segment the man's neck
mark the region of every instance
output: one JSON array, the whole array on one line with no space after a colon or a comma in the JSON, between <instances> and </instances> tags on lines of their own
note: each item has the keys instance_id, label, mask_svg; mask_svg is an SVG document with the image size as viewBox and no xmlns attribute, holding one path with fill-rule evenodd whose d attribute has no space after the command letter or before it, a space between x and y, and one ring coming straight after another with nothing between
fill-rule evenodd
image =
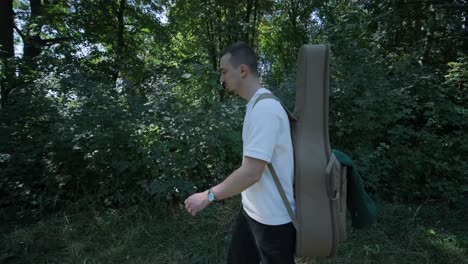
<instances>
[{"instance_id":1,"label":"man's neck","mask_svg":"<svg viewBox=\"0 0 468 264\"><path fill-rule=\"evenodd\" d=\"M256 80L249 83L248 83L244 90L244 93L239 95L241 96L241 97L248 102L249 102L256 92L261 88L260 84L258 80Z\"/></svg>"}]
</instances>

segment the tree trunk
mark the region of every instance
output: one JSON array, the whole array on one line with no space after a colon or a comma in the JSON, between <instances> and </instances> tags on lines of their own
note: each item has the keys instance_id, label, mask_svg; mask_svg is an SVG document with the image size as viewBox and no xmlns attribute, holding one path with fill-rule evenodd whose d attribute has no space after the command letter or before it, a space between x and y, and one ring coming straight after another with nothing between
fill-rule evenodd
<instances>
[{"instance_id":1,"label":"tree trunk","mask_svg":"<svg viewBox=\"0 0 468 264\"><path fill-rule=\"evenodd\" d=\"M252 0L247 0L247 4L245 21L245 25L247 25L247 28L244 28L245 32L244 33L244 40L245 42L250 44L251 46L251 40L250 36L251 30L252 25L251 25L250 21L253 5Z\"/></svg>"},{"instance_id":2,"label":"tree trunk","mask_svg":"<svg viewBox=\"0 0 468 264\"><path fill-rule=\"evenodd\" d=\"M125 43L124 42L124 13L126 5L126 0L120 0L119 4L119 8L117 13L118 25L117 45L115 57L115 63L114 68L113 79L114 83L116 83L121 69L121 65L123 62L123 55Z\"/></svg>"},{"instance_id":3,"label":"tree trunk","mask_svg":"<svg viewBox=\"0 0 468 264\"><path fill-rule=\"evenodd\" d=\"M468 49L468 10L465 9L464 13L463 11L464 20L463 18L462 28L463 46L463 50L467 51Z\"/></svg>"},{"instance_id":4,"label":"tree trunk","mask_svg":"<svg viewBox=\"0 0 468 264\"><path fill-rule=\"evenodd\" d=\"M208 42L207 45L208 50L208 54L212 65L212 69L217 72L218 64L218 56L216 46L216 36L215 27L213 24L212 20L210 20L206 22L206 30Z\"/></svg>"},{"instance_id":5,"label":"tree trunk","mask_svg":"<svg viewBox=\"0 0 468 264\"><path fill-rule=\"evenodd\" d=\"M258 0L254 0L254 15L252 28L251 43L250 43L252 47L255 47L256 33L257 29L257 25L258 9Z\"/></svg>"},{"instance_id":6,"label":"tree trunk","mask_svg":"<svg viewBox=\"0 0 468 264\"><path fill-rule=\"evenodd\" d=\"M6 105L9 92L13 89L14 73L14 68L10 59L14 57L14 40L13 35L14 21L13 4L13 0L0 0L0 56L3 66L3 76L0 80L0 93L1 97L0 106L0 110L4 109Z\"/></svg>"},{"instance_id":7,"label":"tree trunk","mask_svg":"<svg viewBox=\"0 0 468 264\"><path fill-rule=\"evenodd\" d=\"M1 52L0 56L3 60L3 58L9 58L13 57L14 53L13 29L13 23L14 19L13 10L13 0L2 0L0 3L0 24L3 26L0 26L0 42L1 48L0 46Z\"/></svg>"},{"instance_id":8,"label":"tree trunk","mask_svg":"<svg viewBox=\"0 0 468 264\"><path fill-rule=\"evenodd\" d=\"M31 15L30 22L31 22L27 31L24 41L23 54L23 58L28 62L29 62L40 54L42 50L41 45L41 39L40 35L42 24L37 22L40 16L42 11L42 7L41 0L30 0Z\"/></svg>"},{"instance_id":9,"label":"tree trunk","mask_svg":"<svg viewBox=\"0 0 468 264\"><path fill-rule=\"evenodd\" d=\"M219 63L220 58L218 57L219 53L224 47L225 43L223 42L222 33L221 35L222 29L221 25L223 24L222 17L222 12L221 8L216 8L216 12L217 22L215 26L215 30L217 39L217 63ZM220 102L224 102L225 97L225 93L223 89L219 89L218 92L219 96L219 100ZM218 71L218 67L217 67L215 71Z\"/></svg>"}]
</instances>

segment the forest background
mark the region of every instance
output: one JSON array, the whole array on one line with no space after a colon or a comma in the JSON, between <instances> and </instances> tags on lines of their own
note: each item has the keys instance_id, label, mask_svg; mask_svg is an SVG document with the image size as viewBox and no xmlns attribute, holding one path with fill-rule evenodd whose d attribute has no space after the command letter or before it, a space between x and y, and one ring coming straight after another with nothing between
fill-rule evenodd
<instances>
[{"instance_id":1,"label":"forest background","mask_svg":"<svg viewBox=\"0 0 468 264\"><path fill-rule=\"evenodd\" d=\"M234 42L246 41L259 53L262 84L280 97L292 111L294 105L297 50L305 43L329 43L332 49L330 95L330 138L332 147L348 153L357 164L367 190L379 203L379 224L369 231L352 231L336 260L301 260L310 263L418 263L467 263L468 119L468 5L466 0L353 0L246 0L238 1L216 0L93 0L0 0L0 204L1 238L0 263L221 263L229 244L229 229L240 202L236 199L214 206L198 218L187 217L180 205L187 196L221 181L241 163L241 131L245 103L225 93L219 83L219 51Z\"/></svg>"}]
</instances>

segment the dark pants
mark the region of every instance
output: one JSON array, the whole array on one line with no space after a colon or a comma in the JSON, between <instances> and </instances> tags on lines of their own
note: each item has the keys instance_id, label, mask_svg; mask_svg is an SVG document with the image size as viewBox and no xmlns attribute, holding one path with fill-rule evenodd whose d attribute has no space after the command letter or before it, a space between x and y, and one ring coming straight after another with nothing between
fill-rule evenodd
<instances>
[{"instance_id":1,"label":"dark pants","mask_svg":"<svg viewBox=\"0 0 468 264\"><path fill-rule=\"evenodd\" d=\"M242 208L234 226L231 245L228 255L228 263L231 264L272 264L276 263L281 264L295 264L294 258L296 233L293 223L275 226L265 225L258 222L248 216Z\"/></svg>"}]
</instances>

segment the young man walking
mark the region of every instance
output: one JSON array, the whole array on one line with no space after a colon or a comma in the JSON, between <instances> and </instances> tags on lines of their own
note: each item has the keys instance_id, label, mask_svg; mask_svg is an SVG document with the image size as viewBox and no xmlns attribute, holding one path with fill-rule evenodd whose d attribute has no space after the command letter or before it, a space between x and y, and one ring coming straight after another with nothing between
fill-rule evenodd
<instances>
[{"instance_id":1,"label":"young man walking","mask_svg":"<svg viewBox=\"0 0 468 264\"><path fill-rule=\"evenodd\" d=\"M266 89L261 87L258 72L258 59L254 50L244 43L236 43L223 50L220 61L220 81L228 92L235 94L243 98L247 102L242 134L243 144L243 161L241 167L236 170L220 184L204 192L191 195L185 202L185 206L188 212L194 216L212 202L222 200L242 193L242 207L233 230L231 246L228 257L228 263L243 264L256 263L269 264L273 263L284 264L294 263L294 257L296 234L290 217L266 164L271 162L277 173L291 207L295 210L295 204L293 192L294 162L289 120L285 111L279 102L273 99L264 99L255 104L258 97L264 93L271 93Z\"/></svg>"}]
</instances>

